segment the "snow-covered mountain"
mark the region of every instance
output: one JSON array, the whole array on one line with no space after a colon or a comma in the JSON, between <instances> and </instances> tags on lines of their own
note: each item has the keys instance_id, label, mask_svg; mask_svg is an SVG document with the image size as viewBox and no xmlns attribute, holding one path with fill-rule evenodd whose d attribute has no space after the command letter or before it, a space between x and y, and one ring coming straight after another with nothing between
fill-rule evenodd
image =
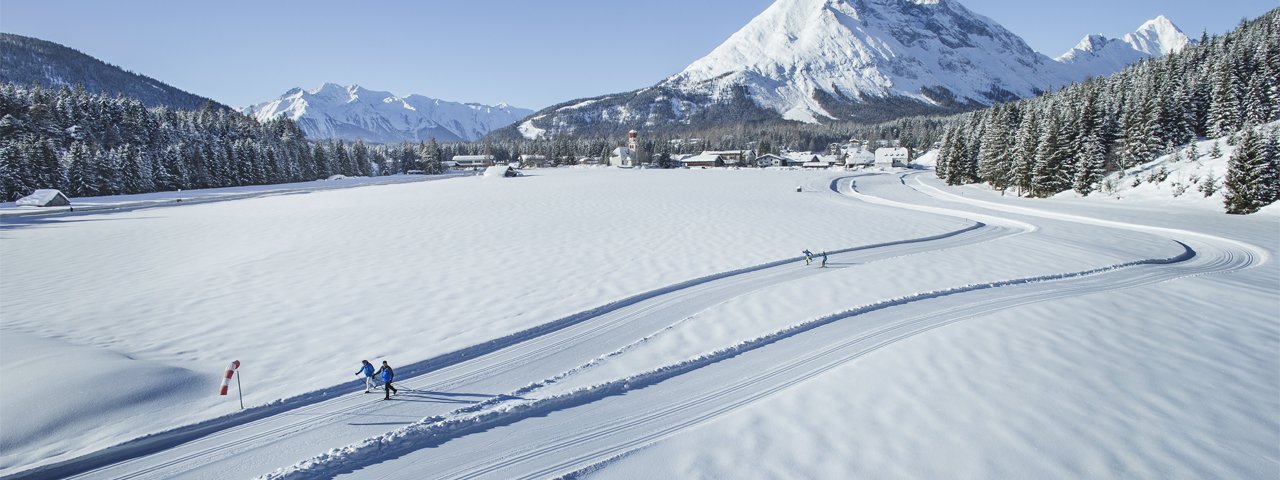
<instances>
[{"instance_id":1,"label":"snow-covered mountain","mask_svg":"<svg viewBox=\"0 0 1280 480\"><path fill-rule=\"evenodd\" d=\"M704 122L728 115L727 121L783 119L814 123L838 119L877 120L910 114L962 109L1036 94L1077 79L1071 70L1030 48L1022 39L989 18L974 13L953 0L779 0L706 56L650 89L563 104L541 112L522 124L521 133L528 137L542 130L579 130L599 121L653 127ZM725 104L739 106L726 113Z\"/></svg>"},{"instance_id":2,"label":"snow-covered mountain","mask_svg":"<svg viewBox=\"0 0 1280 480\"><path fill-rule=\"evenodd\" d=\"M371 143L419 142L434 138L439 141L473 141L493 130L513 123L529 115L533 111L502 104L495 106L444 101L419 95L400 97L387 92L368 90L357 85L345 86L327 83L313 90L294 88L277 99L241 109L243 113L264 120L285 116L297 121L309 138L361 139Z\"/></svg>"},{"instance_id":3,"label":"snow-covered mountain","mask_svg":"<svg viewBox=\"0 0 1280 480\"><path fill-rule=\"evenodd\" d=\"M986 17L975 14L954 0L780 0L710 53L663 83L718 94L735 85L747 85L751 97L762 106L780 113L786 119L812 122L841 117L824 98L840 101L870 98L904 97L939 106L961 103L989 104L996 101L1031 95L1071 80L1047 58L1033 51L1022 39Z\"/></svg>"},{"instance_id":4,"label":"snow-covered mountain","mask_svg":"<svg viewBox=\"0 0 1280 480\"><path fill-rule=\"evenodd\" d=\"M1191 39L1167 18L1161 15L1143 24L1134 32L1117 39L1110 39L1098 34L1088 35L1076 46L1056 59L1085 75L1097 76L1113 73L1137 61L1180 51L1192 43Z\"/></svg>"},{"instance_id":5,"label":"snow-covered mountain","mask_svg":"<svg viewBox=\"0 0 1280 480\"><path fill-rule=\"evenodd\" d=\"M633 128L656 130L705 127L726 124L791 120L812 123L840 120L878 121L924 113L948 113L1030 96L1098 74L1115 72L1126 63L1078 65L1057 61L1033 50L1019 37L992 20L969 10L955 0L779 0L706 56L654 86L636 91L567 102L541 111L502 133L533 138L549 132L613 133ZM1137 49L1158 54L1178 48L1174 33L1180 33L1166 19L1125 38Z\"/></svg>"},{"instance_id":6,"label":"snow-covered mountain","mask_svg":"<svg viewBox=\"0 0 1280 480\"><path fill-rule=\"evenodd\" d=\"M166 107L179 110L194 110L204 107L231 110L231 108L208 98L184 91L153 78L126 70L64 45L36 38L0 32L0 83L10 83L20 85L39 85L50 88L83 86L87 93L111 96L122 96L138 100L148 107Z\"/></svg>"}]
</instances>

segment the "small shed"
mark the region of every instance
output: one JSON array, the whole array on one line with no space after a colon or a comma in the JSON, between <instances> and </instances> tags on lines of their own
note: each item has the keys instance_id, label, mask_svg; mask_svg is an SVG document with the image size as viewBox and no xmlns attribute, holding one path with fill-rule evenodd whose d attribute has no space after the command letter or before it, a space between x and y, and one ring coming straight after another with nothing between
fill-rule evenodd
<instances>
[{"instance_id":1,"label":"small shed","mask_svg":"<svg viewBox=\"0 0 1280 480\"><path fill-rule=\"evenodd\" d=\"M516 169L510 165L495 165L493 166L487 167L483 174L484 178L492 178L515 177L520 175Z\"/></svg>"},{"instance_id":2,"label":"small shed","mask_svg":"<svg viewBox=\"0 0 1280 480\"><path fill-rule=\"evenodd\" d=\"M33 192L31 195L19 199L14 203L19 206L49 207L60 206L70 206L70 201L61 191L54 189L40 189Z\"/></svg>"}]
</instances>

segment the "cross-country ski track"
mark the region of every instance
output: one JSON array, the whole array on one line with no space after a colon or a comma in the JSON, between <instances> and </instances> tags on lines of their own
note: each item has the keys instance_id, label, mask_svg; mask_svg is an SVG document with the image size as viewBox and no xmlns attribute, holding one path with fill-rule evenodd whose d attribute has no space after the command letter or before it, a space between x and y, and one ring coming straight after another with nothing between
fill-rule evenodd
<instances>
[{"instance_id":1,"label":"cross-country ski track","mask_svg":"<svg viewBox=\"0 0 1280 480\"><path fill-rule=\"evenodd\" d=\"M913 335L1009 307L1147 285L1194 275L1229 272L1263 263L1268 257L1260 248L1204 234L1099 221L959 199L907 177L868 174L808 186L836 203L862 202L970 219L972 227L929 237L831 251L835 268L821 269L790 259L672 285L539 326L466 350L400 368L402 394L389 403L376 394L350 393L355 382L256 411L204 435L180 429L86 457L16 475L34 478L241 478L263 475L272 478L332 477L347 474L376 478L547 478L588 471L635 450L732 411ZM1097 268L955 286L859 305L823 317L789 319L792 326L668 366L565 392L540 395L542 388L720 303L798 279L923 252L968 248L1016 235L1037 235L1042 222L1140 231L1166 238L1168 256L1135 259Z\"/></svg>"}]
</instances>

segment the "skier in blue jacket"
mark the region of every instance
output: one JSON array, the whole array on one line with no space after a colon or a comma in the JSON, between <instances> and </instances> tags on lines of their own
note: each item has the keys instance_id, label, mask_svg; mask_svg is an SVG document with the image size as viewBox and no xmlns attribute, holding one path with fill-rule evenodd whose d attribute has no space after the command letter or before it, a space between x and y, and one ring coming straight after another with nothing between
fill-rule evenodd
<instances>
[{"instance_id":1,"label":"skier in blue jacket","mask_svg":"<svg viewBox=\"0 0 1280 480\"><path fill-rule=\"evenodd\" d=\"M372 364L366 360L362 360L362 365L360 369L356 374L358 376L364 376L366 388L365 393L371 393L372 389L377 387L374 378L375 371Z\"/></svg>"},{"instance_id":2,"label":"skier in blue jacket","mask_svg":"<svg viewBox=\"0 0 1280 480\"><path fill-rule=\"evenodd\" d=\"M381 378L384 384L384 390L386 393L385 399L389 400L393 391L395 395L398 395L398 390L392 384L394 373L392 369L384 359L380 368L377 373L381 375Z\"/></svg>"}]
</instances>

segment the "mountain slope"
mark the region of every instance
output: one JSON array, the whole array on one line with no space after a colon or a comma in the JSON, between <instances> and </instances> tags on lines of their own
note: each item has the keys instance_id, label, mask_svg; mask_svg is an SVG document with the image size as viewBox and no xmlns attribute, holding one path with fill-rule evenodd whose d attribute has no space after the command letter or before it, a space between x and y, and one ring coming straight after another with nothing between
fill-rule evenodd
<instances>
[{"instance_id":1,"label":"mountain slope","mask_svg":"<svg viewBox=\"0 0 1280 480\"><path fill-rule=\"evenodd\" d=\"M748 85L754 99L788 119L809 122L837 118L817 99L816 92L849 99L904 97L939 106L961 103L987 104L1009 98L1032 95L1070 79L1047 58L1034 52L1025 42L990 19L974 14L952 0L783 0L776 3L708 55L663 83L717 93L734 84Z\"/></svg>"},{"instance_id":2,"label":"mountain slope","mask_svg":"<svg viewBox=\"0 0 1280 480\"><path fill-rule=\"evenodd\" d=\"M86 92L111 96L120 95L136 99L149 107L164 106L177 109L193 110L207 104L222 108L229 108L207 98L192 94L145 76L126 71L71 48L52 42L19 35L0 33L0 82L28 85L37 84L48 87L84 85Z\"/></svg>"},{"instance_id":3,"label":"mountain slope","mask_svg":"<svg viewBox=\"0 0 1280 480\"><path fill-rule=\"evenodd\" d=\"M329 82L314 90L292 89L277 99L241 109L243 113L265 120L283 116L295 120L310 138L360 139L372 143L392 143L425 141L432 138L443 142L473 141L495 129L512 123L530 114L531 110L513 107L503 104L495 106L444 101L419 95L399 97L387 92L369 90L357 85L344 87Z\"/></svg>"},{"instance_id":4,"label":"mountain slope","mask_svg":"<svg viewBox=\"0 0 1280 480\"><path fill-rule=\"evenodd\" d=\"M1194 43L1188 36L1168 19L1162 15L1145 23L1134 32L1117 39L1112 39L1096 34L1086 36L1077 46L1055 59L1088 76L1101 76L1116 72L1128 65L1141 60L1181 51L1185 47Z\"/></svg>"},{"instance_id":5,"label":"mountain slope","mask_svg":"<svg viewBox=\"0 0 1280 480\"><path fill-rule=\"evenodd\" d=\"M639 91L562 104L537 113L518 129L526 138L542 131L573 132L626 129L628 125L662 129L730 123L738 120L721 118L720 112L762 121L791 120L812 123L846 119L872 121L922 113L958 111L1035 94L1076 80L1078 74L1030 48L1023 40L988 18L975 14L953 0L779 0L706 56L653 87Z\"/></svg>"}]
</instances>

